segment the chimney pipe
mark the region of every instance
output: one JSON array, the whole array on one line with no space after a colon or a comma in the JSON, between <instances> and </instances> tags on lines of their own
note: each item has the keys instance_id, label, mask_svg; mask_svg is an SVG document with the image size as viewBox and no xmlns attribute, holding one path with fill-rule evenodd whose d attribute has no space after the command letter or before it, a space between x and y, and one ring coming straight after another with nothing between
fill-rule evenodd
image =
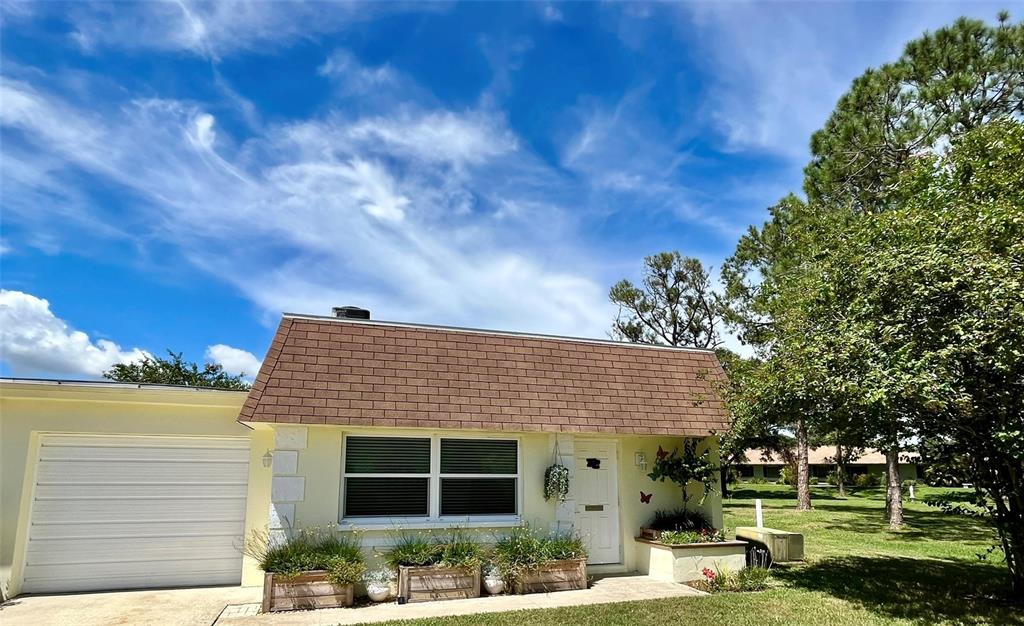
<instances>
[{"instance_id":1,"label":"chimney pipe","mask_svg":"<svg viewBox=\"0 0 1024 626\"><path fill-rule=\"evenodd\" d=\"M345 319L357 319L370 320L370 311L359 307L351 306L344 306L342 307L333 307L332 312L335 317Z\"/></svg>"}]
</instances>

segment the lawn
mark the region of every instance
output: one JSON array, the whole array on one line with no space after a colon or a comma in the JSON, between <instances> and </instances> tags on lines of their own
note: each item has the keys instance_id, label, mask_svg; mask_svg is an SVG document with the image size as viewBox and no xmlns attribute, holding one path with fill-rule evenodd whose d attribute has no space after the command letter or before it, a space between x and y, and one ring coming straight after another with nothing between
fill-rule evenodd
<instances>
[{"instance_id":1,"label":"lawn","mask_svg":"<svg viewBox=\"0 0 1024 626\"><path fill-rule=\"evenodd\" d=\"M978 559L994 541L993 531L984 521L946 514L919 502L907 503L905 530L888 533L883 517L884 496L880 490L862 490L840 500L828 489L814 489L814 511L802 513L795 512L795 492L787 486L751 485L735 490L724 508L727 527L753 524L753 498L762 498L766 525L805 533L807 563L800 565L774 567L775 586L761 593L731 593L699 598L685 598L397 622L405 626L421 624L516 626L570 624L696 624L765 626L779 624L840 625L903 624L1024 624L1024 604L1011 605L1003 564ZM939 490L919 488L918 498L934 494Z\"/></svg>"}]
</instances>

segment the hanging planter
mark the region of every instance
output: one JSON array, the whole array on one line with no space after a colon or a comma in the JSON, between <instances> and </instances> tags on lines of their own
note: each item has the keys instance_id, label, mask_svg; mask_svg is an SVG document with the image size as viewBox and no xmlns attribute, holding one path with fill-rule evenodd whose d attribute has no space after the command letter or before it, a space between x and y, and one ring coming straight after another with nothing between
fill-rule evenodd
<instances>
[{"instance_id":1,"label":"hanging planter","mask_svg":"<svg viewBox=\"0 0 1024 626\"><path fill-rule=\"evenodd\" d=\"M544 483L544 496L545 500L549 500L554 497L560 502L565 502L569 489L569 469L561 464L555 463L547 468L545 472Z\"/></svg>"}]
</instances>

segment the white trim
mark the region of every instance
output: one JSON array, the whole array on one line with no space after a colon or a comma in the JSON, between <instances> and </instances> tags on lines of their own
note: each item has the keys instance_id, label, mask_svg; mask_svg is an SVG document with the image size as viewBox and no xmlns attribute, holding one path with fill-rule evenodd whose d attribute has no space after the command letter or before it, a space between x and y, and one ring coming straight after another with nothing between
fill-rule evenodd
<instances>
[{"instance_id":1,"label":"white trim","mask_svg":"<svg viewBox=\"0 0 1024 626\"><path fill-rule=\"evenodd\" d=\"M398 527L416 529L442 528L460 524L484 527L510 527L522 524L523 498L522 436L489 433L427 434L395 434L387 432L378 434L354 433L345 432L341 441L341 474L339 496L338 524L341 529L391 529ZM345 482L347 478L428 478L428 514L424 516L378 517L344 517L345 495ZM397 438L430 439L430 473L346 473L346 461L347 441L349 437L362 438ZM444 516L440 515L440 485L443 478L456 479L493 478L515 480L517 514L511 515ZM456 474L440 472L440 445L442 439L485 439L516 442L517 474Z\"/></svg>"}]
</instances>

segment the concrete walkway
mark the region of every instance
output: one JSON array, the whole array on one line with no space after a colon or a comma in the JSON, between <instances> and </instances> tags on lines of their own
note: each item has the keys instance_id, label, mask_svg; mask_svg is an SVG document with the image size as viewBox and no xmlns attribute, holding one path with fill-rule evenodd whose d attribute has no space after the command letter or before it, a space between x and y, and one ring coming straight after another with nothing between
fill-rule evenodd
<instances>
[{"instance_id":1,"label":"concrete walkway","mask_svg":"<svg viewBox=\"0 0 1024 626\"><path fill-rule=\"evenodd\" d=\"M206 587L199 588L21 596L0 605L0 625L9 626L210 626L228 605L243 605L261 601L262 587Z\"/></svg>"},{"instance_id":2,"label":"concrete walkway","mask_svg":"<svg viewBox=\"0 0 1024 626\"><path fill-rule=\"evenodd\" d=\"M687 596L707 595L688 586L654 580L645 576L618 576L599 579L587 590L557 592L548 594L512 595L400 605L393 602L351 608L257 614L258 605L237 605L227 607L216 622L216 626L296 626L347 625L395 620L463 615L532 609L539 609Z\"/></svg>"}]
</instances>

